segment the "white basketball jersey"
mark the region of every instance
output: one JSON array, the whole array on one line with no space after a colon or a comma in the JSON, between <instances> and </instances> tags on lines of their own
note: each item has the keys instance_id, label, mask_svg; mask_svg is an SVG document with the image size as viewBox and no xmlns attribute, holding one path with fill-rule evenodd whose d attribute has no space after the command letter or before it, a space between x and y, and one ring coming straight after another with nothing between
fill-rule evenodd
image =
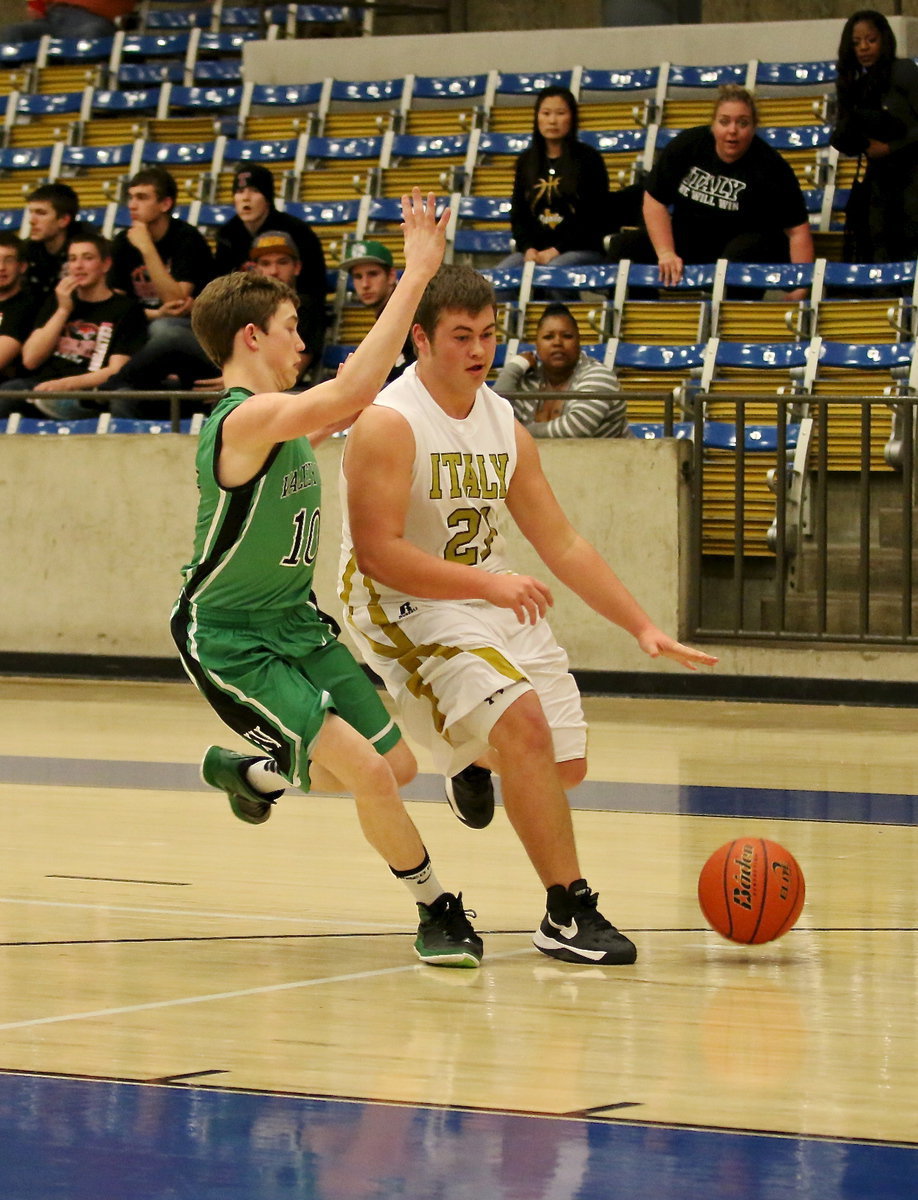
<instances>
[{"instance_id":1,"label":"white basketball jersey","mask_svg":"<svg viewBox=\"0 0 918 1200\"><path fill-rule=\"evenodd\" d=\"M462 420L447 416L418 378L414 363L400 377L382 391L374 403L402 413L414 433L415 451L405 532L406 540L435 557L496 572L510 571L500 526L505 516L505 498L516 464L515 418L510 403L486 386L479 388L470 414ZM390 620L406 614L412 595L394 590L357 573L347 513L345 480L341 477L343 526L341 569L342 599L351 609L381 603Z\"/></svg>"}]
</instances>

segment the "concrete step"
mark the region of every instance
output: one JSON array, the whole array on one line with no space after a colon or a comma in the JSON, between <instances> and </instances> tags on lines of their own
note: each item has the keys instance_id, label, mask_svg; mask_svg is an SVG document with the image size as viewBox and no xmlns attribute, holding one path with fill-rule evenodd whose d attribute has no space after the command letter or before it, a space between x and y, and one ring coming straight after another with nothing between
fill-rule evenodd
<instances>
[{"instance_id":1,"label":"concrete step","mask_svg":"<svg viewBox=\"0 0 918 1200\"><path fill-rule=\"evenodd\" d=\"M878 539L881 547L893 547L901 544L904 525L904 514L901 507L883 507L878 510ZM912 533L913 542L918 542L918 506L913 506L911 515Z\"/></svg>"},{"instance_id":2,"label":"concrete step","mask_svg":"<svg viewBox=\"0 0 918 1200\"><path fill-rule=\"evenodd\" d=\"M834 594L827 596L826 634L855 635L859 633L859 606L857 596ZM890 595L871 597L868 632L874 635L897 637L902 635L902 614L901 603ZM786 598L784 627L787 631L806 634L820 632L817 621L817 605L813 596L790 595ZM773 598L764 598L761 607L763 628L774 628L775 602ZM918 599L911 604L912 634L918 633Z\"/></svg>"},{"instance_id":3,"label":"concrete step","mask_svg":"<svg viewBox=\"0 0 918 1200\"><path fill-rule=\"evenodd\" d=\"M858 547L847 545L829 545L826 566L826 585L830 592L858 592L861 579L861 559ZM901 550L897 548L871 547L869 559L869 580L871 592L885 591L897 596L902 586L903 578L903 563ZM819 564L817 554L810 544L805 543L794 564L794 588L799 595L807 595L815 591L818 581ZM912 581L918 581L918 548L911 554Z\"/></svg>"}]
</instances>

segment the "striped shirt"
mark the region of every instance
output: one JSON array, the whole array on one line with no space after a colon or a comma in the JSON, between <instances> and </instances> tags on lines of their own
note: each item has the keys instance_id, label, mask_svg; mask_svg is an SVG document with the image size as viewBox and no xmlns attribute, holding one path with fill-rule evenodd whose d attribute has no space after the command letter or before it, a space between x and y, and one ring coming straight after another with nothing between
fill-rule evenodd
<instances>
[{"instance_id":1,"label":"striped shirt","mask_svg":"<svg viewBox=\"0 0 918 1200\"><path fill-rule=\"evenodd\" d=\"M564 391L574 393L564 401L562 414L548 421L537 422L535 418L542 401L541 392L554 390L547 382L541 362L532 367L526 357L519 354L508 359L492 387L499 393L532 393L510 400L516 417L536 438L580 437L633 437L627 421L626 404L614 372L582 352ZM585 392L602 394L594 395L576 395Z\"/></svg>"}]
</instances>

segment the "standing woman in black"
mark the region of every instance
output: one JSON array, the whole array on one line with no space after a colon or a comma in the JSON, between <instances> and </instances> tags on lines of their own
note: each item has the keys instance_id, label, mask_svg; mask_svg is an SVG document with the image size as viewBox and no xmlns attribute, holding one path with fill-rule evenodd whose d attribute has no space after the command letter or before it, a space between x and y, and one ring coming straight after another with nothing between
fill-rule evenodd
<instances>
[{"instance_id":1,"label":"standing woman in black","mask_svg":"<svg viewBox=\"0 0 918 1200\"><path fill-rule=\"evenodd\" d=\"M574 95L566 88L550 85L538 94L535 105L532 143L517 159L511 210L511 227L517 250L499 265L511 267L531 260L541 265L570 266L603 262L602 244L608 206L608 172L598 150L578 140L578 106Z\"/></svg>"},{"instance_id":2,"label":"standing woman in black","mask_svg":"<svg viewBox=\"0 0 918 1200\"><path fill-rule=\"evenodd\" d=\"M846 213L845 259L849 261L872 262L904 261L918 258L918 66L910 59L896 57L896 39L885 15L873 10L860 10L847 19L840 41L837 74L838 117L831 143L843 154L859 158L858 175Z\"/></svg>"}]
</instances>

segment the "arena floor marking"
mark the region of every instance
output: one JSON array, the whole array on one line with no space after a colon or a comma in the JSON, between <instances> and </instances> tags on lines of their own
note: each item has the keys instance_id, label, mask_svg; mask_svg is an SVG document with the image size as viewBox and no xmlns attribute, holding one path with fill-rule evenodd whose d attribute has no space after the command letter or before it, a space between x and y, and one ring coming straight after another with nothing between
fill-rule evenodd
<instances>
[{"instance_id":1,"label":"arena floor marking","mask_svg":"<svg viewBox=\"0 0 918 1200\"><path fill-rule=\"evenodd\" d=\"M805 821L869 822L873 824L918 825L918 796L910 794L831 791L785 788L736 787L587 780L571 793L571 804L574 809L707 816L736 816ZM214 791L201 781L197 766L178 763L0 756L0 782L31 786L69 786L147 790ZM407 800L442 804L442 778L422 773L401 791Z\"/></svg>"},{"instance_id":2,"label":"arena floor marking","mask_svg":"<svg viewBox=\"0 0 918 1200\"><path fill-rule=\"evenodd\" d=\"M165 1009L203 1003L231 1000L247 997L347 983L359 982L379 977L420 972L431 969L418 962L376 970L341 974L215 993L172 998L165 1000L36 1018L4 1023L0 1023L0 1032L78 1021L126 1015L143 1011ZM531 947L489 954L489 962L532 954Z\"/></svg>"},{"instance_id":3,"label":"arena floor marking","mask_svg":"<svg viewBox=\"0 0 918 1200\"><path fill-rule=\"evenodd\" d=\"M661 1200L788 1200L914 1200L918 1146L797 1137L641 1123L623 1119L546 1118L534 1115L235 1092L197 1086L119 1083L41 1076L3 1075L5 1150L0 1159L0 1193L8 1200L53 1196L57 1200L90 1200L130 1195L146 1200L350 1200L427 1200L478 1196L493 1200Z\"/></svg>"}]
</instances>

